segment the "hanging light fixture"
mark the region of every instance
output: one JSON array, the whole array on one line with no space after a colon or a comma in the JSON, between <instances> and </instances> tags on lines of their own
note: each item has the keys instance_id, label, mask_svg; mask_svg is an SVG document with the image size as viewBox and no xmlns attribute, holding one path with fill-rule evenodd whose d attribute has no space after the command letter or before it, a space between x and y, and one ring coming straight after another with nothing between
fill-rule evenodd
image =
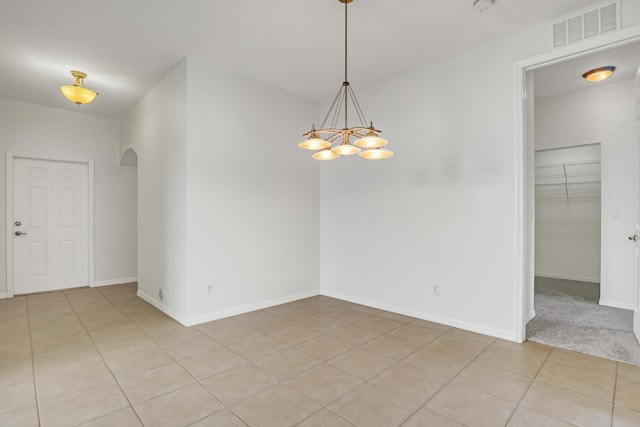
<instances>
[{"instance_id":1,"label":"hanging light fixture","mask_svg":"<svg viewBox=\"0 0 640 427\"><path fill-rule=\"evenodd\" d=\"M84 72L72 70L71 72L72 76L76 78L74 85L69 85L61 86L61 92L68 100L74 103L78 106L92 102L98 94L84 86L84 79L88 76Z\"/></svg>"},{"instance_id":2,"label":"hanging light fixture","mask_svg":"<svg viewBox=\"0 0 640 427\"><path fill-rule=\"evenodd\" d=\"M610 77L614 72L616 68L615 66L606 66L590 70L583 74L583 78L590 82L597 82L602 81Z\"/></svg>"},{"instance_id":3,"label":"hanging light fixture","mask_svg":"<svg viewBox=\"0 0 640 427\"><path fill-rule=\"evenodd\" d=\"M383 148L389 142L377 135L382 132L374 128L373 121L368 125L347 77L348 67L348 30L347 7L353 0L337 0L345 5L345 19L344 68L345 78L319 129L313 128L302 136L309 137L297 145L302 149L318 151L311 156L317 160L332 160L342 156L358 154L362 158L370 160L381 160L393 156L393 152ZM348 106L350 100L361 126L348 127ZM339 118L344 118L344 127L340 129L338 123ZM333 118L330 125L326 127L329 117Z\"/></svg>"}]
</instances>

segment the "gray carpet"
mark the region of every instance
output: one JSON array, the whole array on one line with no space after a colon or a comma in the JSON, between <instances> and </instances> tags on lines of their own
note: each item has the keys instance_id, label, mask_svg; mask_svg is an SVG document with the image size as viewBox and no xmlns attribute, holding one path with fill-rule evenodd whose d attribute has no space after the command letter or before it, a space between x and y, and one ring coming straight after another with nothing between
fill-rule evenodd
<instances>
[{"instance_id":1,"label":"gray carpet","mask_svg":"<svg viewBox=\"0 0 640 427\"><path fill-rule=\"evenodd\" d=\"M599 294L599 286L594 284L536 277L535 286L535 305L536 317L527 324L527 340L536 342L640 366L640 346L632 333L633 311L597 305Z\"/></svg>"}]
</instances>

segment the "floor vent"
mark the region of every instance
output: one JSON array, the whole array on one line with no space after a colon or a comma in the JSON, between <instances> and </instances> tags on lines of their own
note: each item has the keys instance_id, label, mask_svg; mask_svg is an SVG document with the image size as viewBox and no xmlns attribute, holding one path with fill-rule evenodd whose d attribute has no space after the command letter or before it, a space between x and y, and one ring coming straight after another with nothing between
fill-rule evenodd
<instances>
[{"instance_id":1,"label":"floor vent","mask_svg":"<svg viewBox=\"0 0 640 427\"><path fill-rule=\"evenodd\" d=\"M620 2L617 0L613 2L608 2L598 7L560 20L553 23L553 48L560 47L607 33L616 30L620 30Z\"/></svg>"}]
</instances>

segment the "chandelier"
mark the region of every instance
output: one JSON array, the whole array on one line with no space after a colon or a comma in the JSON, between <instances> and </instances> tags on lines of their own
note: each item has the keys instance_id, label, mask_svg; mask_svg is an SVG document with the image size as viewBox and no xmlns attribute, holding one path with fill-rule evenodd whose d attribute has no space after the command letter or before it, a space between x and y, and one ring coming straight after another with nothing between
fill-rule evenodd
<instances>
[{"instance_id":1,"label":"chandelier","mask_svg":"<svg viewBox=\"0 0 640 427\"><path fill-rule=\"evenodd\" d=\"M342 156L358 154L362 158L369 160L382 160L393 156L393 152L383 148L389 142L377 135L382 132L374 128L373 121L368 125L347 77L348 67L348 53L347 38L348 32L347 5L354 0L337 0L345 5L345 13L344 72L345 78L319 129L312 125L312 129L303 135L308 138L297 145L303 149L317 151L312 157L316 160L332 160ZM348 106L350 100L361 126L348 127ZM339 128L338 121L342 118L344 119L344 128ZM331 123L325 128L330 117ZM353 144L350 139L354 139Z\"/></svg>"},{"instance_id":2,"label":"chandelier","mask_svg":"<svg viewBox=\"0 0 640 427\"><path fill-rule=\"evenodd\" d=\"M87 76L87 74L80 71L72 70L71 73L75 79L75 83L72 85L66 85L61 87L62 94L70 101L74 103L79 107L80 105L92 102L98 94L84 86L84 80Z\"/></svg>"}]
</instances>

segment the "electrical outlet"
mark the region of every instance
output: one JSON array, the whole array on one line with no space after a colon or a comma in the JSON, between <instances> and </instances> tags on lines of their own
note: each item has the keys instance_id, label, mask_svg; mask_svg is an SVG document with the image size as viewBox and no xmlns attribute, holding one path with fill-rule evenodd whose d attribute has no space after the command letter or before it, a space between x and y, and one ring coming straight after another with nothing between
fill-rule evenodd
<instances>
[{"instance_id":1,"label":"electrical outlet","mask_svg":"<svg viewBox=\"0 0 640 427\"><path fill-rule=\"evenodd\" d=\"M433 295L439 295L439 285L437 284L435 285L433 285L432 292Z\"/></svg>"},{"instance_id":2,"label":"electrical outlet","mask_svg":"<svg viewBox=\"0 0 640 427\"><path fill-rule=\"evenodd\" d=\"M212 284L208 284L206 285L205 286L205 295L212 295L213 293L213 286Z\"/></svg>"}]
</instances>

